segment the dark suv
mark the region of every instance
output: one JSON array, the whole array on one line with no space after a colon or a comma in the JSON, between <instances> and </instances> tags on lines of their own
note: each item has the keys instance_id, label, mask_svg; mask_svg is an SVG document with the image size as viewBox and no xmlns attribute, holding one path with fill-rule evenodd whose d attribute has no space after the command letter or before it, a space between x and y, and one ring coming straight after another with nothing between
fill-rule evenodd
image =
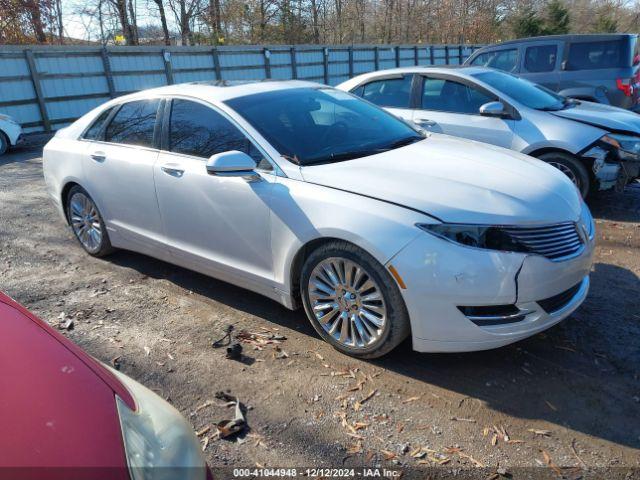
<instances>
[{"instance_id":1,"label":"dark suv","mask_svg":"<svg viewBox=\"0 0 640 480\"><path fill-rule=\"evenodd\" d=\"M511 72L566 96L630 109L640 113L640 46L637 34L591 34L587 35L559 35L519 39L485 47L475 52L465 61L465 65L486 66Z\"/></svg>"}]
</instances>

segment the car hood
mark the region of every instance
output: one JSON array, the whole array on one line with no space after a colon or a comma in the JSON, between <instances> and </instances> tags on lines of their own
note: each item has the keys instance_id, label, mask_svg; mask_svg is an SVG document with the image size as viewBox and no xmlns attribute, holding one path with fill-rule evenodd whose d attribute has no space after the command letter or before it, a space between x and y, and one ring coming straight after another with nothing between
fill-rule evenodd
<instances>
[{"instance_id":1,"label":"car hood","mask_svg":"<svg viewBox=\"0 0 640 480\"><path fill-rule=\"evenodd\" d=\"M96 468L94 479L128 479L121 429L115 402L114 390L83 357L75 352L77 348L43 322L4 295L0 293L0 336L2 343L0 350L0 365L6 366L0 378L0 423L2 430L0 437L0 471L3 467Z\"/></svg>"},{"instance_id":2,"label":"car hood","mask_svg":"<svg viewBox=\"0 0 640 480\"><path fill-rule=\"evenodd\" d=\"M534 158L498 147L448 136L432 134L427 139L405 147L359 159L329 164L302 167L302 177L308 182L339 189L397 204L423 212L445 222L504 225L554 223L577 220L581 209L581 201L576 189L566 176L554 168Z\"/></svg>"},{"instance_id":3,"label":"car hood","mask_svg":"<svg viewBox=\"0 0 640 480\"><path fill-rule=\"evenodd\" d=\"M609 131L613 131L626 132L634 134L640 134L640 115L623 109L606 105L582 101L578 105L562 110L549 112L556 116L599 127Z\"/></svg>"}]
</instances>

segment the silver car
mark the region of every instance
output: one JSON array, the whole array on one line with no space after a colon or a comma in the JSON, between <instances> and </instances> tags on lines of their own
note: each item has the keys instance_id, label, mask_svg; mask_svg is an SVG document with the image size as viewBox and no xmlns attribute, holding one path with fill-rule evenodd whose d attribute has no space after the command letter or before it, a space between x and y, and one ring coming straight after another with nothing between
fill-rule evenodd
<instances>
[{"instance_id":1,"label":"silver car","mask_svg":"<svg viewBox=\"0 0 640 480\"><path fill-rule=\"evenodd\" d=\"M482 67L443 68L411 67L376 72L360 75L336 87L354 93L431 132L453 135L496 145L518 151L538 158L560 169L572 180L585 198L593 191L622 187L638 176L640 165L640 115L614 107L564 97L512 74Z\"/></svg>"}]
</instances>

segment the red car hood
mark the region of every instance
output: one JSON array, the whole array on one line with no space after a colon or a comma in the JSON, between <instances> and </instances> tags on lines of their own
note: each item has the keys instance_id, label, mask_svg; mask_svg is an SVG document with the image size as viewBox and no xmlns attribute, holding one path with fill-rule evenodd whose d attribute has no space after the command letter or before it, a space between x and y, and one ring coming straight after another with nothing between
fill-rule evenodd
<instances>
[{"instance_id":1,"label":"red car hood","mask_svg":"<svg viewBox=\"0 0 640 480\"><path fill-rule=\"evenodd\" d=\"M122 437L115 401L116 393L131 407L136 407L127 390L106 369L76 346L7 296L0 293L0 389L0 472L7 467L30 467L16 471L15 477L30 478L25 472L33 470L34 478L71 478L77 476L64 468L51 468L56 467L90 468L90 478L129 479ZM49 467L35 471L38 467Z\"/></svg>"}]
</instances>

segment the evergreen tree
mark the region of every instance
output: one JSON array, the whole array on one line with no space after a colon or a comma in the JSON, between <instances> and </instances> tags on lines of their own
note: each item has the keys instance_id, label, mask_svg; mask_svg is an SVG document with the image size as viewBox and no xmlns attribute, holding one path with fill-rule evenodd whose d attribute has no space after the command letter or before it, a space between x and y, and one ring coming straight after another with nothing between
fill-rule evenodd
<instances>
[{"instance_id":1,"label":"evergreen tree","mask_svg":"<svg viewBox=\"0 0 640 480\"><path fill-rule=\"evenodd\" d=\"M569 11L560 0L551 0L546 7L546 13L543 30L543 34L551 35L556 34L564 34L569 33L569 28L570 18Z\"/></svg>"},{"instance_id":2,"label":"evergreen tree","mask_svg":"<svg viewBox=\"0 0 640 480\"><path fill-rule=\"evenodd\" d=\"M543 31L542 20L532 6L528 5L515 14L512 20L513 25L512 28L515 38L523 38L541 35Z\"/></svg>"}]
</instances>

